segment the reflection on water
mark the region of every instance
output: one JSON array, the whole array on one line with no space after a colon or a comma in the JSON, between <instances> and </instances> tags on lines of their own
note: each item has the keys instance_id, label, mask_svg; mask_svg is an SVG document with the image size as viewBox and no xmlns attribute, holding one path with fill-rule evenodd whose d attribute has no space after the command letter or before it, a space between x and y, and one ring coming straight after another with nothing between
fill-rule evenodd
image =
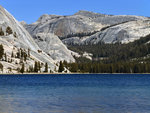
<instances>
[{"instance_id":1,"label":"reflection on water","mask_svg":"<svg viewBox=\"0 0 150 113\"><path fill-rule=\"evenodd\" d=\"M105 75L37 75L39 76L32 75L28 76L24 75L20 77L16 75L17 76L0 76L0 113L148 113L150 110L150 76L146 75Z\"/></svg>"}]
</instances>

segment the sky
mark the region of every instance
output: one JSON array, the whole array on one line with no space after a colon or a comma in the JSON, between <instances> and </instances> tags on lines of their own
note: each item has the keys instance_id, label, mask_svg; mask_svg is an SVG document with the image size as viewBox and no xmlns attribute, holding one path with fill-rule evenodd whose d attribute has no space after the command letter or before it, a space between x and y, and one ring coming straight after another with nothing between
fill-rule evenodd
<instances>
[{"instance_id":1,"label":"sky","mask_svg":"<svg viewBox=\"0 0 150 113\"><path fill-rule=\"evenodd\" d=\"M0 1L0 5L1 5L6 9L19 21L24 21L28 23L28 24L31 23L35 22L41 15L46 14L66 15L72 15L80 10L85 10L94 12L99 13L105 14L120 15L133 15L146 16L150 17L150 0L2 0Z\"/></svg>"}]
</instances>

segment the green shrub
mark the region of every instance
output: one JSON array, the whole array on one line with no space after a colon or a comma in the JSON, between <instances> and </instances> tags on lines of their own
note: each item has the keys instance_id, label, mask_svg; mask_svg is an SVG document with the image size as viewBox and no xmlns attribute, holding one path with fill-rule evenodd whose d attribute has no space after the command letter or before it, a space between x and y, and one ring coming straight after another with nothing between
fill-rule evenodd
<instances>
[{"instance_id":1,"label":"green shrub","mask_svg":"<svg viewBox=\"0 0 150 113\"><path fill-rule=\"evenodd\" d=\"M12 29L8 26L6 29L6 33L9 35L14 33L13 32Z\"/></svg>"}]
</instances>

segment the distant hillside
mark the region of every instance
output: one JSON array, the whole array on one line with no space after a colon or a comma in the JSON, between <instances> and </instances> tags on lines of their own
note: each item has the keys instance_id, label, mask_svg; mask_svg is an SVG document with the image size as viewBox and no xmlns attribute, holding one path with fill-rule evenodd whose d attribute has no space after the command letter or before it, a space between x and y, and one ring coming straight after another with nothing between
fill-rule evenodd
<instances>
[{"instance_id":1,"label":"distant hillside","mask_svg":"<svg viewBox=\"0 0 150 113\"><path fill-rule=\"evenodd\" d=\"M88 11L80 11L71 16L49 15L42 15L35 23L27 25L28 24L23 23L24 27L28 30L30 34L34 37L39 33L46 34L48 33L56 35L71 51L76 61L75 63L68 63L64 61L64 65L72 72L100 73L149 73L150 63L149 61L150 57L150 18L146 17L139 16L125 15L108 15L90 12Z\"/></svg>"},{"instance_id":2,"label":"distant hillside","mask_svg":"<svg viewBox=\"0 0 150 113\"><path fill-rule=\"evenodd\" d=\"M83 57L77 58L79 57L75 57L77 62L75 63L67 64L66 62L66 66L71 69L72 72L76 72L97 73L150 73L150 35L149 35L145 37L141 37L140 39L130 43L126 44L122 44L118 43L114 44L105 44L103 43L95 45L84 45L80 46L78 45L74 46L70 46L69 49L70 49L77 52L81 54L81 55L85 53L85 52L93 54L92 59L92 60L87 59Z\"/></svg>"},{"instance_id":3,"label":"distant hillside","mask_svg":"<svg viewBox=\"0 0 150 113\"><path fill-rule=\"evenodd\" d=\"M150 34L150 19L146 17L139 16L121 15L107 15L85 11L80 11L70 16L44 15L42 16L34 23L29 25L24 25L25 27L33 37L35 35L38 33L53 33L59 37L63 42L64 44L69 45L83 45L96 44L100 42L109 43L115 43L119 42L124 43L128 43Z\"/></svg>"},{"instance_id":4,"label":"distant hillside","mask_svg":"<svg viewBox=\"0 0 150 113\"><path fill-rule=\"evenodd\" d=\"M36 22L29 25L24 22L19 22L8 12L4 8L0 6L0 73L52 73L61 72L65 73L74 72L101 73L144 73L149 72L150 66L150 19L146 17L139 16L119 15L108 15L90 12L88 11L80 11L71 16L49 15L42 15Z\"/></svg>"}]
</instances>

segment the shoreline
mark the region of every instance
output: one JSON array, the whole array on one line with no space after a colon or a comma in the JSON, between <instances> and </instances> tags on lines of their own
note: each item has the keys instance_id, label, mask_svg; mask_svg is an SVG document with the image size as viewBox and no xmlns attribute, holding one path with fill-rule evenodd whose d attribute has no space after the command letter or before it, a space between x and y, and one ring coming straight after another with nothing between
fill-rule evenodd
<instances>
[{"instance_id":1,"label":"shoreline","mask_svg":"<svg viewBox=\"0 0 150 113\"><path fill-rule=\"evenodd\" d=\"M111 75L109 74L114 75L126 75L124 74L131 75L150 75L150 73L26 73L20 74L22 73L15 73L17 74L13 73L3 73L5 74L0 74L0 76L3 75L94 75L92 74L97 75Z\"/></svg>"}]
</instances>

